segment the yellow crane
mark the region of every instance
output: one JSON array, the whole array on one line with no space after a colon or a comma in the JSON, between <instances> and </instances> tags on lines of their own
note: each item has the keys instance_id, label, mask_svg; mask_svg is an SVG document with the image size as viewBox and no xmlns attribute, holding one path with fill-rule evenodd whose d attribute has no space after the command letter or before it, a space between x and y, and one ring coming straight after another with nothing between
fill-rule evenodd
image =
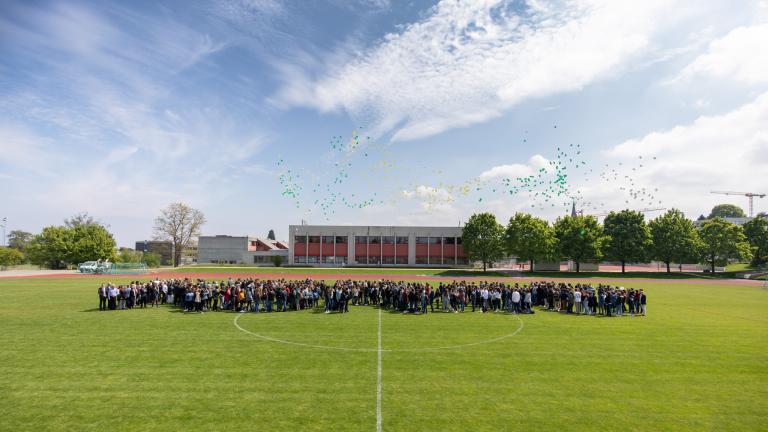
<instances>
[{"instance_id":1,"label":"yellow crane","mask_svg":"<svg viewBox=\"0 0 768 432\"><path fill-rule=\"evenodd\" d=\"M764 193L741 192L725 191L714 191L710 192L713 194L732 195L736 195L745 196L749 198L749 217L753 217L753 201L755 197L760 198L764 198L768 194Z\"/></svg>"}]
</instances>

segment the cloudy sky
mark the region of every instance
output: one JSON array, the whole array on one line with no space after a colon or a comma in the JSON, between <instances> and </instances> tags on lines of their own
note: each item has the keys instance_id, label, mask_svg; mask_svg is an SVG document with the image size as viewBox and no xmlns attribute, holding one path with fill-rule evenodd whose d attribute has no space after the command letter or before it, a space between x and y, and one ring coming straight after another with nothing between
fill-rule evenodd
<instances>
[{"instance_id":1,"label":"cloudy sky","mask_svg":"<svg viewBox=\"0 0 768 432\"><path fill-rule=\"evenodd\" d=\"M528 211L551 220L567 212L573 199L587 214L622 208L679 208L693 219L723 201L746 207L745 197L711 195L712 190L768 192L768 1L479 0L465 1L326 0L313 2L266 0L87 2L5 0L0 7L0 214L8 219L8 229L38 230L84 210L110 226L121 246L151 237L153 220L166 204L183 200L206 214L205 234L265 234L271 227L284 239L288 223L379 224L457 224L476 211L491 211L504 221L517 211ZM768 198L756 201L756 211L768 210ZM539 185L520 184L533 176Z\"/></svg>"}]
</instances>

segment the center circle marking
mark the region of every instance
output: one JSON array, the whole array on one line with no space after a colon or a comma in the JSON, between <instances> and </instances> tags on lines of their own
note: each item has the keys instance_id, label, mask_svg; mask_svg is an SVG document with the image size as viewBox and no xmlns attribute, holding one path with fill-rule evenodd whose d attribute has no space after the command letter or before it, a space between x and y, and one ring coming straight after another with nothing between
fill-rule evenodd
<instances>
[{"instance_id":1,"label":"center circle marking","mask_svg":"<svg viewBox=\"0 0 768 432\"><path fill-rule=\"evenodd\" d=\"M524 327L524 322L516 315L512 315L518 320L519 324L516 330L511 333L494 338L465 344L460 344L449 346L435 347L391 349L363 348L354 348L312 344L297 342L266 336L241 327L238 321L245 313L239 313L233 320L234 326L240 331L260 339L271 342L316 349L321 349L354 352L418 352L448 350L458 349L492 343L513 337L519 333Z\"/></svg>"}]
</instances>

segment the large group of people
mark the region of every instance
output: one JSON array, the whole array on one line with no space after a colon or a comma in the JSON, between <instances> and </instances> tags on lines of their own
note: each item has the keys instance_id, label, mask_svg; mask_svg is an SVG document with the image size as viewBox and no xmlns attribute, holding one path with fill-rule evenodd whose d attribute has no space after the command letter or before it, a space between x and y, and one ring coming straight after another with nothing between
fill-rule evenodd
<instances>
[{"instance_id":1,"label":"large group of people","mask_svg":"<svg viewBox=\"0 0 768 432\"><path fill-rule=\"evenodd\" d=\"M318 308L323 308L325 313L348 313L350 304L357 307L370 305L407 314L425 314L435 312L461 313L467 311L487 313L502 312L517 314L531 314L538 310L590 316L646 316L646 295L643 290L605 285L560 283L543 281L524 284L517 283L458 281L433 285L429 283L385 280L375 281L337 281L332 284L319 280L284 280L234 279L230 277L225 280L179 279L136 281L121 285L103 284L98 288L99 310L107 310L158 307L162 304L170 304L186 312L231 311L261 313L282 312Z\"/></svg>"}]
</instances>

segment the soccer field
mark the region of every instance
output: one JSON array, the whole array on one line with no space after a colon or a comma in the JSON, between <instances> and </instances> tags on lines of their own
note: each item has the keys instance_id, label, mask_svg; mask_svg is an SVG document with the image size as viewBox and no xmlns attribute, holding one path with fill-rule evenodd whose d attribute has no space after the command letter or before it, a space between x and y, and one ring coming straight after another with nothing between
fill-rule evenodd
<instances>
[{"instance_id":1,"label":"soccer field","mask_svg":"<svg viewBox=\"0 0 768 432\"><path fill-rule=\"evenodd\" d=\"M321 310L265 314L221 312L186 314L172 308L99 312L96 291L102 277L0 279L0 430L144 431L149 430L348 430L353 431L466 430L768 430L768 289L723 281L692 284L684 281L638 280L627 285L647 291L649 316L602 318L575 316L537 310L533 316L485 313L405 315L363 306L350 307L350 314L324 314Z\"/></svg>"}]
</instances>

